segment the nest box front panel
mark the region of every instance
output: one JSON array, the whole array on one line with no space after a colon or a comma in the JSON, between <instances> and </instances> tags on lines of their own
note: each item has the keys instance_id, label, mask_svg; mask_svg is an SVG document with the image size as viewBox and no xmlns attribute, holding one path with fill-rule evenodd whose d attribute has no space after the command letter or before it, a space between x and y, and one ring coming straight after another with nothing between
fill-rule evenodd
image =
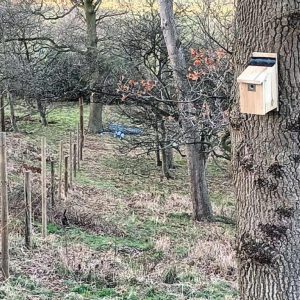
<instances>
[{"instance_id":1,"label":"nest box front panel","mask_svg":"<svg viewBox=\"0 0 300 300\"><path fill-rule=\"evenodd\" d=\"M277 54L271 53L253 53L252 57L247 67L244 71L238 78L240 93L240 109L242 113L247 113L251 114L264 115L274 109L278 108L278 69Z\"/></svg>"},{"instance_id":2,"label":"nest box front panel","mask_svg":"<svg viewBox=\"0 0 300 300\"><path fill-rule=\"evenodd\" d=\"M243 101L240 101L240 111L243 113L256 112L257 114L261 114L264 110L263 103L261 100L263 96L263 86L264 85L260 84L241 83L240 86L240 95L243 99Z\"/></svg>"}]
</instances>

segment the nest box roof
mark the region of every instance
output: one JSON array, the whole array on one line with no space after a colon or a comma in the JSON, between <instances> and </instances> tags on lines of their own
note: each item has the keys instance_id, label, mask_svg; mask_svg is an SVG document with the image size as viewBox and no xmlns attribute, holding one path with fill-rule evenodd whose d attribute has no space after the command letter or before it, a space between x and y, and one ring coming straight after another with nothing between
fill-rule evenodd
<instances>
[{"instance_id":1,"label":"nest box roof","mask_svg":"<svg viewBox=\"0 0 300 300\"><path fill-rule=\"evenodd\" d=\"M267 76L268 76L270 69L270 68L262 66L248 66L245 70L237 79L238 82L240 83L257 84L261 84L265 81Z\"/></svg>"}]
</instances>

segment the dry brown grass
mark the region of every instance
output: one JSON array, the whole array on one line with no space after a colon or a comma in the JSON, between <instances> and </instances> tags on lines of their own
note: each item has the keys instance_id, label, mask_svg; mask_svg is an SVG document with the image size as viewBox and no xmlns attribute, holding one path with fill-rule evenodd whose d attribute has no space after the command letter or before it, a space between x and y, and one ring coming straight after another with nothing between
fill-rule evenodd
<instances>
[{"instance_id":1,"label":"dry brown grass","mask_svg":"<svg viewBox=\"0 0 300 300\"><path fill-rule=\"evenodd\" d=\"M92 296L82 296L74 291L74 287L87 284L94 291L104 287L112 289L115 295L104 299L201 299L201 292L213 285L218 289L219 280L234 287L236 278L233 245L233 226L217 223L198 223L191 219L192 207L187 194L188 190L184 177L174 182L160 180L157 172L151 173L148 179L133 175L125 175L115 162L118 158L115 140L87 135L82 170L67 199L57 203L52 219L60 228L63 209L67 209L67 214L71 226L76 226L76 231L59 229L44 240L40 237L38 223L35 227L35 249L31 252L25 250L22 237L23 231L23 196L22 167L25 162L31 166L39 167L39 147L28 142L23 135L8 134L8 158L10 178L11 212L11 264L14 281L4 285L0 291L4 291L6 299L96 299ZM37 222L40 214L39 174L33 174L33 185L34 207ZM228 215L232 212L225 204L217 203L214 205L216 213ZM164 283L166 275L175 265L177 280L171 284ZM220 181L226 180L225 176L210 178L210 186L219 188ZM154 289L157 296L146 296L150 288ZM223 299L232 299L229 287ZM180 167L178 173L186 174L185 167ZM129 296L133 288L137 298ZM33 294L36 290L41 291L41 295ZM92 243L99 241L100 248ZM212 299L222 298L214 298L215 292L211 291ZM50 151L49 156L58 157ZM128 160L128 171L131 166Z\"/></svg>"}]
</instances>

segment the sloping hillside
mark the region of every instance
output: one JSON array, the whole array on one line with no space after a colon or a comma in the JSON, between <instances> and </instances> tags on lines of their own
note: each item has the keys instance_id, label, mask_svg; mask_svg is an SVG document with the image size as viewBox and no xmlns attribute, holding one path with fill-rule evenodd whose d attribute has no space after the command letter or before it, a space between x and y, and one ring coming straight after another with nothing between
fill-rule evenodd
<instances>
[{"instance_id":1,"label":"sloping hillside","mask_svg":"<svg viewBox=\"0 0 300 300\"><path fill-rule=\"evenodd\" d=\"M77 106L56 108L49 114L50 128L44 129L39 125L37 115L20 121L21 134L7 134L8 148L11 247L11 280L0 287L0 299L146 299L150 300L185 299L235 299L236 295L235 284L236 276L233 247L234 225L227 224L234 212L229 176L211 162L209 169L210 188L215 212L218 216L219 222L209 223L198 223L193 221L191 217L192 210L188 195L185 160L176 156L177 180L162 180L152 158L148 156L125 156L120 154L117 149L119 141L109 136L86 136L83 164L67 200L60 201L56 198L55 208L49 212L50 222L48 226L49 236L42 240L40 221L40 176L38 168L40 164L39 145L41 135L46 135L48 140L48 160L52 157L56 160L59 140L67 142L68 132L63 128L75 129L77 121ZM31 169L37 172L33 175L34 225L34 247L31 252L24 247L23 168ZM69 224L67 227L62 226L62 214L65 209ZM107 118L114 118L114 113L107 108Z\"/></svg>"}]
</instances>

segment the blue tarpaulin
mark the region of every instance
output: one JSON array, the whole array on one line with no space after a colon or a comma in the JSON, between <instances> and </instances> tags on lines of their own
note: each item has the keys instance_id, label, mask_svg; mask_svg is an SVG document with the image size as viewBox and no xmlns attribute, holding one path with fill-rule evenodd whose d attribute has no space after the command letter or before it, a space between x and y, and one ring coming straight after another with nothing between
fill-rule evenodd
<instances>
[{"instance_id":1,"label":"blue tarpaulin","mask_svg":"<svg viewBox=\"0 0 300 300\"><path fill-rule=\"evenodd\" d=\"M106 130L102 131L104 132L108 132L113 133L114 137L121 139L122 139L126 136L124 135L141 135L143 134L143 130L139 128L126 126L118 124L109 124Z\"/></svg>"}]
</instances>

